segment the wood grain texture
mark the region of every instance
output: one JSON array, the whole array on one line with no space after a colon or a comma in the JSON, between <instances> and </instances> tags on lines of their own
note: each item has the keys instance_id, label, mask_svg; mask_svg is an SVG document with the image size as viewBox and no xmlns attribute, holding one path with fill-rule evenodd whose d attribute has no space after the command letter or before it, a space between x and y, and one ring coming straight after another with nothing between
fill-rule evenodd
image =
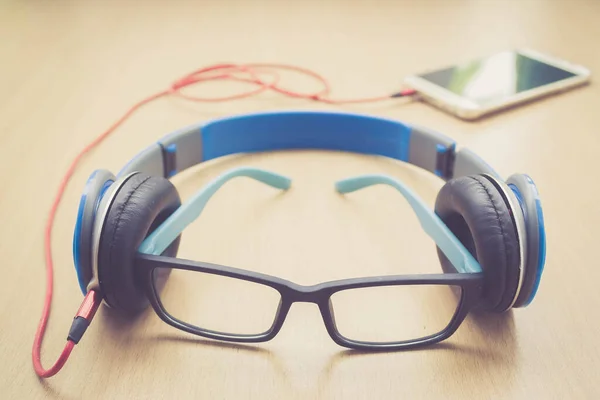
<instances>
[{"instance_id":1,"label":"wood grain texture","mask_svg":"<svg viewBox=\"0 0 600 400\"><path fill-rule=\"evenodd\" d=\"M162 323L151 310L132 322L102 309L64 370L52 380L38 381L31 367L30 350L44 295L43 225L60 178L76 153L135 101L167 85L175 77L203 65L219 62L277 61L310 67L331 78L337 96L369 96L396 89L406 74L508 48L526 46L566 58L600 72L600 2L596 1L280 1L4 1L0 6L0 147L2 288L0 292L0 398L101 398L122 399L163 398L285 399L304 398L599 398L599 329L598 206L597 161L600 150L600 91L595 84L474 123L462 122L423 104L398 102L344 108L421 124L448 134L489 161L503 176L525 171L534 177L543 197L548 237L548 258L543 284L533 305L501 316L473 316L445 344L421 351L369 354L345 351L330 340L315 306L294 305L278 338L257 346L240 346L199 339L178 332ZM180 252L181 256L274 274L305 285L338 278L383 274L439 271L435 252L406 203L392 190L380 187L343 197L333 193L334 180L363 173L388 173L407 181L432 205L441 183L421 171L396 162L358 155L312 151L274 153L233 157L196 168L173 180L184 198L223 171L242 164L270 169L294 178L294 187L284 196L248 180L236 180L223 188L185 235ZM340 109L264 93L258 98L205 106L166 98L142 110L82 162L67 190L54 231L56 266L55 300L42 358L46 364L57 356L81 296L73 270L71 242L79 196L89 174L98 167L116 171L141 148L180 126L233 113L279 109ZM313 84L294 76L285 77L291 87L310 90ZM204 92L215 95L234 88L207 84Z\"/></svg>"}]
</instances>

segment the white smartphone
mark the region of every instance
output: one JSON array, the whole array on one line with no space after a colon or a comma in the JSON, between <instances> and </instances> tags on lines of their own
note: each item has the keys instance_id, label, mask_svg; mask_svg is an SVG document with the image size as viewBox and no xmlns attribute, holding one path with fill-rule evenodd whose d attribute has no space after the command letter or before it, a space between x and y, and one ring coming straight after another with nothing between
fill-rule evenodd
<instances>
[{"instance_id":1,"label":"white smartphone","mask_svg":"<svg viewBox=\"0 0 600 400\"><path fill-rule=\"evenodd\" d=\"M462 119L473 120L488 114L548 95L569 89L590 82L590 71L584 67L531 50L520 49L499 53L457 65L410 76L405 79L405 84L418 92L422 99Z\"/></svg>"}]
</instances>

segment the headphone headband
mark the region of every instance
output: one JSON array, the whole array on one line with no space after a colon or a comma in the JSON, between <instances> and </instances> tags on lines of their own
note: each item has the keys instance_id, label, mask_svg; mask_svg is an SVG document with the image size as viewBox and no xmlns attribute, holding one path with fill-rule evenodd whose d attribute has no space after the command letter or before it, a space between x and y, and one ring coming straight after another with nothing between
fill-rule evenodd
<instances>
[{"instance_id":1,"label":"headphone headband","mask_svg":"<svg viewBox=\"0 0 600 400\"><path fill-rule=\"evenodd\" d=\"M457 150L455 141L439 133L420 127L409 125L395 120L352 113L301 111L285 111L247 114L219 119L184 128L168 135L135 156L117 175L124 176L135 171L168 178L194 165L219 157L239 153L300 149L315 149L343 151L384 156L410 163L435 174L446 181L453 178L473 174L488 174L498 177L497 173L484 161L468 149Z\"/></svg>"}]
</instances>

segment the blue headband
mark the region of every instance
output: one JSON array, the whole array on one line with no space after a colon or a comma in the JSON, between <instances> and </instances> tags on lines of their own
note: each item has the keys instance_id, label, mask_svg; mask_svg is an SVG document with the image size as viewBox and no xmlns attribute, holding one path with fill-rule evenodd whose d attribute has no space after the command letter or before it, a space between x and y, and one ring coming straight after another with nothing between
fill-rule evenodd
<instances>
[{"instance_id":1,"label":"blue headband","mask_svg":"<svg viewBox=\"0 0 600 400\"><path fill-rule=\"evenodd\" d=\"M474 153L466 149L456 151L456 143L451 139L437 132L384 118L355 114L334 112L292 111L248 114L214 120L182 129L169 135L142 151L119 172L118 177L135 171L168 178L198 163L231 154L296 149L315 149L343 151L383 156L410 163L433 173L445 180L465 175L485 173L498 176L492 168Z\"/></svg>"}]
</instances>

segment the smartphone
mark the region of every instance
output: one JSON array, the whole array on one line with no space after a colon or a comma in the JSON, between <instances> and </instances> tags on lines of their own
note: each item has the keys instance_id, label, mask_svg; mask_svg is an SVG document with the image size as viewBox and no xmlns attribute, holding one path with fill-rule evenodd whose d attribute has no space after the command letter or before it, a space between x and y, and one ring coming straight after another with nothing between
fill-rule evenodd
<instances>
[{"instance_id":1,"label":"smartphone","mask_svg":"<svg viewBox=\"0 0 600 400\"><path fill-rule=\"evenodd\" d=\"M528 49L509 50L461 64L406 77L405 84L418 92L423 100L462 119L473 120L494 112L587 83L590 79L590 71L582 66Z\"/></svg>"}]
</instances>

